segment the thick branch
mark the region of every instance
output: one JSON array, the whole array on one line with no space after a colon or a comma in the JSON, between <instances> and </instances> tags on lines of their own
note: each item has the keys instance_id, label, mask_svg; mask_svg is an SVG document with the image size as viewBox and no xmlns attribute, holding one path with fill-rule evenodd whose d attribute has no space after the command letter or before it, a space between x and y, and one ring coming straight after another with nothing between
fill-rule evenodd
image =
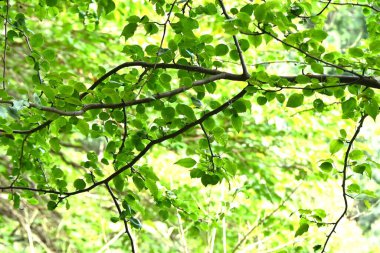
<instances>
[{"instance_id":1,"label":"thick branch","mask_svg":"<svg viewBox=\"0 0 380 253\"><path fill-rule=\"evenodd\" d=\"M167 98L180 94L194 87L203 85L213 81L218 80L247 81L247 79L241 75L236 75L225 72L220 73L201 80L195 81L192 86L183 86L173 90L161 93L158 93L150 97L118 103L109 104L97 103L84 105L81 110L71 111L67 111L55 108L56 107L41 106L34 103L29 103L29 107L38 109L44 111L58 114L64 116L78 116L82 115L87 111L97 109L108 109L125 108L130 106L152 102L158 99ZM297 89L314 90L331 88L357 84L376 89L380 89L380 83L375 79L371 77L346 76L340 75L332 76L328 75L307 75L307 77L319 80L321 82L327 82L327 80L333 78L339 79L338 84L330 86L311 88L288 86L279 87L275 90L269 90L267 91L276 92L285 89ZM289 82L296 83L297 76L279 76L280 78L288 80ZM34 132L33 128L32 130L16 130L12 133L25 134L30 133L30 131ZM13 101L0 101L0 103L12 105ZM42 129L46 123L44 123L36 130ZM5 131L0 130L0 134Z\"/></svg>"},{"instance_id":2,"label":"thick branch","mask_svg":"<svg viewBox=\"0 0 380 253\"><path fill-rule=\"evenodd\" d=\"M203 73L204 74L215 75L223 73L223 72L216 70L212 70L197 66L185 65L166 63L156 63L158 64L139 61L135 61L137 62L126 62L120 65L109 71L102 76L96 81L94 82L88 90L93 90L100 84L109 77L118 72L119 70L130 67L142 67L146 68L165 69L170 69L185 70L193 72ZM81 100L82 99L87 95L88 95L88 92L85 92L80 95Z\"/></svg>"}]
</instances>

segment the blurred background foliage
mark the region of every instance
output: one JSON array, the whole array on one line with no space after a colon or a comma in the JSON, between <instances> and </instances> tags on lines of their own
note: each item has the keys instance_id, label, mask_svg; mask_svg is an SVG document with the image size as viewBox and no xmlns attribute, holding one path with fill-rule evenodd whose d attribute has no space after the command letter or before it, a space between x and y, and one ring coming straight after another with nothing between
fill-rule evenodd
<instances>
[{"instance_id":1,"label":"blurred background foliage","mask_svg":"<svg viewBox=\"0 0 380 253\"><path fill-rule=\"evenodd\" d=\"M157 146L135 166L135 170L152 172L158 179L156 189L140 186L131 172L118 193L120 200L126 199L142 226L132 230L138 252L231 252L246 237L236 252L313 252L314 245L322 244L331 226L315 223L318 216L325 222L334 222L344 208L341 193L340 171L343 165L344 148L332 156L329 151L330 142L339 137L341 128L351 137L357 124L351 119L342 119L340 105L333 97L323 97L326 106L320 111L315 110L312 99L324 96L316 93L299 108L290 108L268 94L246 96L240 103L218 115L208 122L216 164L226 168L220 183L204 187L197 173L209 165L206 161L209 154L207 140L199 126L181 136ZM161 5L165 1L122 0L70 1L41 0L11 1L9 13L16 34L8 35L9 44L7 64L8 96L20 101L38 97L39 88L30 88L42 77L54 85L54 80L82 91L108 70L125 61L143 60L154 62L155 50L159 48L163 28L152 23L139 26L133 36L127 37L123 30L134 15L141 19L145 16L152 21L163 23L167 17L160 12L161 6L167 11L171 3ZM4 193L0 195L0 252L130 252L130 245L121 222L111 222L117 214L112 200L105 189L100 189L74 196L53 210L47 210L48 195L21 193L21 203L15 204L15 195ZM380 252L379 190L380 176L378 169L380 134L379 122L368 119L354 146L364 151L373 165L372 176L350 173L350 182L358 185L369 194L353 193L355 199L349 198L349 212L347 218L339 225L330 245L330 252ZM43 144L44 134L31 135L25 149L31 151L37 142L47 149L38 151L23 165L34 169L27 169L25 179L38 183L46 170L61 169L67 182L72 182L80 176L88 180L90 168L98 176L110 174L113 170L111 150L120 145L121 140L111 134L96 135L95 131L86 136L81 130L73 130L67 135L55 135L61 145L54 149L51 139ZM305 29L320 26L329 34L323 44L327 51L337 51L344 56L349 48L363 45L368 37L367 22L369 18L368 10L351 6L332 6L319 19L309 23L299 18L297 26ZM276 75L299 74L301 70L308 71L307 63L296 52L284 51L282 44L270 42L255 46L249 37L238 36L249 44L244 53L250 69ZM220 80L215 87L216 91L202 98L194 89L178 96L177 100L189 105L197 115L201 115L205 107L220 104L243 88L243 84ZM193 31L198 36L211 35L212 45L224 43L233 51L233 38L224 30L225 20L222 15L208 15L206 11L215 12L210 6L202 15L196 16L200 27ZM127 108L127 114L131 119L130 130L137 139L149 138L144 131L163 119L158 101L155 106ZM16 165L23 139L2 140L10 149L0 149L0 165L1 185L8 185L8 170ZM239 73L239 60L228 54L212 57L211 66ZM131 67L108 82L133 84L138 80L141 70ZM173 79L174 86L181 82L178 71L169 71L169 76L163 76L161 71L152 74L152 80ZM174 164L183 157L190 157L199 162L196 170ZM210 4L221 10L213 1L191 1L192 11L199 12ZM10 118L5 107L0 106L0 116L15 126L20 126L19 117ZM238 111L244 126L237 132L231 120L232 110ZM171 25L166 35L163 48L170 47L169 42L177 39ZM327 159L333 159L334 167L331 171L322 171L318 166ZM103 118L113 117L121 134L120 110L115 110ZM311 221L308 232L296 237L303 220ZM228 10L244 6L248 1L225 2ZM42 117L35 112L30 118L22 116L29 123L41 122ZM105 158L108 162L94 164L90 154ZM21 31L29 36L32 53L22 35ZM96 116L89 113L83 116L86 121L94 120ZM311 1L313 9L321 9L322 3ZM188 61L198 65L196 57L189 53ZM202 100L202 106L194 105L191 97ZM6 1L0 1L4 21ZM76 125L78 119L68 116L67 121ZM139 48L132 45L138 45L146 50L139 55ZM143 86L145 96L153 93ZM60 126L52 125L49 130L53 132ZM132 139L126 145L137 145ZM185 1L178 1L178 9ZM87 102L97 101L88 97ZM149 57L149 45L153 51ZM0 44L5 44L3 35Z\"/></svg>"}]
</instances>

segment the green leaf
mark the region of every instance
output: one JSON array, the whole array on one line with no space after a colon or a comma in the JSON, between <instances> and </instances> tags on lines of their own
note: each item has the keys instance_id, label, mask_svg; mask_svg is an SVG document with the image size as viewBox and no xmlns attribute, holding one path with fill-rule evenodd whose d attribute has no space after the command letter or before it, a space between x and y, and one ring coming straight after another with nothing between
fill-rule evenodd
<instances>
[{"instance_id":1,"label":"green leaf","mask_svg":"<svg viewBox=\"0 0 380 253\"><path fill-rule=\"evenodd\" d=\"M186 168L190 168L196 165L196 161L194 159L190 158L185 158L181 159L174 163L176 164Z\"/></svg>"},{"instance_id":2,"label":"green leaf","mask_svg":"<svg viewBox=\"0 0 380 253\"><path fill-rule=\"evenodd\" d=\"M50 7L56 6L58 1L59 0L46 0L46 5Z\"/></svg>"},{"instance_id":3,"label":"green leaf","mask_svg":"<svg viewBox=\"0 0 380 253\"><path fill-rule=\"evenodd\" d=\"M294 93L296 94L292 94L289 98L287 102L286 107L296 108L297 107L301 106L303 104L304 96L301 94L300 94Z\"/></svg>"},{"instance_id":4,"label":"green leaf","mask_svg":"<svg viewBox=\"0 0 380 253\"><path fill-rule=\"evenodd\" d=\"M359 194L361 191L361 187L357 184L354 183L352 184L347 187L347 191L350 193L354 193Z\"/></svg>"},{"instance_id":5,"label":"green leaf","mask_svg":"<svg viewBox=\"0 0 380 253\"><path fill-rule=\"evenodd\" d=\"M368 115L372 117L375 122L377 116L379 113L379 106L376 100L374 99L372 99L367 102L365 106L365 111Z\"/></svg>"},{"instance_id":6,"label":"green leaf","mask_svg":"<svg viewBox=\"0 0 380 253\"><path fill-rule=\"evenodd\" d=\"M315 62L311 63L311 68L314 72L319 74L323 74L324 70L323 65L322 65L318 63Z\"/></svg>"},{"instance_id":7,"label":"green leaf","mask_svg":"<svg viewBox=\"0 0 380 253\"><path fill-rule=\"evenodd\" d=\"M115 3L111 0L105 0L105 2L103 2L103 7L105 11L106 15L107 14L114 10L116 6L115 7Z\"/></svg>"},{"instance_id":8,"label":"green leaf","mask_svg":"<svg viewBox=\"0 0 380 253\"><path fill-rule=\"evenodd\" d=\"M20 207L20 202L21 198L20 200L20 195L19 195L16 193L15 192L12 196L13 202L13 206L15 209L19 209Z\"/></svg>"},{"instance_id":9,"label":"green leaf","mask_svg":"<svg viewBox=\"0 0 380 253\"><path fill-rule=\"evenodd\" d=\"M32 205L38 205L39 203L39 201L35 198L29 198L31 199L27 199L27 202Z\"/></svg>"},{"instance_id":10,"label":"green leaf","mask_svg":"<svg viewBox=\"0 0 380 253\"><path fill-rule=\"evenodd\" d=\"M176 107L177 112L182 115L185 115L188 119L193 120L197 119L196 118L194 112L192 108L184 104L178 104Z\"/></svg>"},{"instance_id":11,"label":"green leaf","mask_svg":"<svg viewBox=\"0 0 380 253\"><path fill-rule=\"evenodd\" d=\"M320 99L315 99L313 103L313 105L314 109L318 112L323 112L324 108L324 102Z\"/></svg>"},{"instance_id":12,"label":"green leaf","mask_svg":"<svg viewBox=\"0 0 380 253\"><path fill-rule=\"evenodd\" d=\"M309 224L305 223L301 223L295 234L296 237L301 235L307 232L309 228Z\"/></svg>"},{"instance_id":13,"label":"green leaf","mask_svg":"<svg viewBox=\"0 0 380 253\"><path fill-rule=\"evenodd\" d=\"M48 211L49 210L54 210L56 208L57 204L53 201L49 201L47 204Z\"/></svg>"},{"instance_id":14,"label":"green leaf","mask_svg":"<svg viewBox=\"0 0 380 253\"><path fill-rule=\"evenodd\" d=\"M364 154L362 150L354 150L350 152L349 157L352 160L356 160L354 161L361 160L364 156Z\"/></svg>"},{"instance_id":15,"label":"green leaf","mask_svg":"<svg viewBox=\"0 0 380 253\"><path fill-rule=\"evenodd\" d=\"M141 229L142 228L142 224L141 223L137 218L131 217L129 221L132 226L133 227L137 229Z\"/></svg>"},{"instance_id":16,"label":"green leaf","mask_svg":"<svg viewBox=\"0 0 380 253\"><path fill-rule=\"evenodd\" d=\"M144 180L139 177L135 176L134 175L132 179L133 181L133 182L138 189L138 190L142 191L141 190L145 188L145 184Z\"/></svg>"},{"instance_id":17,"label":"green leaf","mask_svg":"<svg viewBox=\"0 0 380 253\"><path fill-rule=\"evenodd\" d=\"M373 41L369 44L369 49L374 53L379 53L380 51L380 40L378 39Z\"/></svg>"},{"instance_id":18,"label":"green leaf","mask_svg":"<svg viewBox=\"0 0 380 253\"><path fill-rule=\"evenodd\" d=\"M322 171L327 172L332 172L330 171L334 168L333 167L332 163L328 162L323 162L323 163L319 165L321 166L319 166Z\"/></svg>"},{"instance_id":19,"label":"green leaf","mask_svg":"<svg viewBox=\"0 0 380 253\"><path fill-rule=\"evenodd\" d=\"M155 181L151 180L152 179L147 179L145 182L146 187L147 187L152 195L153 196L156 198L157 198L158 194L159 191Z\"/></svg>"},{"instance_id":20,"label":"green leaf","mask_svg":"<svg viewBox=\"0 0 380 253\"><path fill-rule=\"evenodd\" d=\"M360 164L353 167L353 171L356 173L363 174L365 170L366 171L370 171L371 173L371 166L369 164L365 163L361 164ZM368 176L371 177L371 175Z\"/></svg>"},{"instance_id":21,"label":"green leaf","mask_svg":"<svg viewBox=\"0 0 380 253\"><path fill-rule=\"evenodd\" d=\"M73 184L77 191L78 190L82 190L86 188L86 184L84 180L82 179L76 179Z\"/></svg>"},{"instance_id":22,"label":"green leaf","mask_svg":"<svg viewBox=\"0 0 380 253\"><path fill-rule=\"evenodd\" d=\"M162 118L166 121L170 121L174 119L175 113L175 109L171 107L165 107L161 112L161 114Z\"/></svg>"},{"instance_id":23,"label":"green leaf","mask_svg":"<svg viewBox=\"0 0 380 253\"><path fill-rule=\"evenodd\" d=\"M276 94L276 98L278 102L282 104L285 100L285 95L280 93L278 94Z\"/></svg>"},{"instance_id":24,"label":"green leaf","mask_svg":"<svg viewBox=\"0 0 380 253\"><path fill-rule=\"evenodd\" d=\"M59 168L57 167L53 167L52 172L52 174L55 179L63 177L64 175L63 171Z\"/></svg>"},{"instance_id":25,"label":"green leaf","mask_svg":"<svg viewBox=\"0 0 380 253\"><path fill-rule=\"evenodd\" d=\"M318 41L322 41L327 38L328 34L324 31L322 30L315 29L311 30L311 38L312 38Z\"/></svg>"},{"instance_id":26,"label":"green leaf","mask_svg":"<svg viewBox=\"0 0 380 253\"><path fill-rule=\"evenodd\" d=\"M111 217L110 221L111 219L111 222L116 223L121 219L118 217Z\"/></svg>"},{"instance_id":27,"label":"green leaf","mask_svg":"<svg viewBox=\"0 0 380 253\"><path fill-rule=\"evenodd\" d=\"M216 46L215 49L215 55L218 56L222 56L227 54L229 50L228 46L224 44L220 44Z\"/></svg>"},{"instance_id":28,"label":"green leaf","mask_svg":"<svg viewBox=\"0 0 380 253\"><path fill-rule=\"evenodd\" d=\"M339 150L343 148L344 144L342 140L338 139L334 140L330 143L330 145L329 149L331 154L333 154L339 151Z\"/></svg>"},{"instance_id":29,"label":"green leaf","mask_svg":"<svg viewBox=\"0 0 380 253\"><path fill-rule=\"evenodd\" d=\"M85 120L81 119L79 119L76 125L76 126L81 133L86 136L88 135L90 128L89 130L89 126L88 124Z\"/></svg>"},{"instance_id":30,"label":"green leaf","mask_svg":"<svg viewBox=\"0 0 380 253\"><path fill-rule=\"evenodd\" d=\"M114 177L112 181L116 189L120 192L122 192L124 188L124 180L122 176L120 175L116 176L115 179Z\"/></svg>"},{"instance_id":31,"label":"green leaf","mask_svg":"<svg viewBox=\"0 0 380 253\"><path fill-rule=\"evenodd\" d=\"M243 100L239 100L235 102L232 105L232 106L236 111L238 113L242 113L246 112L247 108L247 107L244 101Z\"/></svg>"},{"instance_id":32,"label":"green leaf","mask_svg":"<svg viewBox=\"0 0 380 253\"><path fill-rule=\"evenodd\" d=\"M55 138L51 138L49 142L51 147L53 151L58 152L60 151L60 143L59 139L54 137Z\"/></svg>"},{"instance_id":33,"label":"green leaf","mask_svg":"<svg viewBox=\"0 0 380 253\"><path fill-rule=\"evenodd\" d=\"M364 54L363 50L359 48L349 48L348 53L349 51L349 54L355 57L362 57Z\"/></svg>"},{"instance_id":34,"label":"green leaf","mask_svg":"<svg viewBox=\"0 0 380 253\"><path fill-rule=\"evenodd\" d=\"M258 98L257 96L257 103L260 105L264 105L268 102L267 98L263 96L259 96Z\"/></svg>"},{"instance_id":35,"label":"green leaf","mask_svg":"<svg viewBox=\"0 0 380 253\"><path fill-rule=\"evenodd\" d=\"M33 35L29 38L31 47L34 48L41 47L44 43L44 39L42 35L43 34L38 33Z\"/></svg>"},{"instance_id":36,"label":"green leaf","mask_svg":"<svg viewBox=\"0 0 380 253\"><path fill-rule=\"evenodd\" d=\"M73 94L74 90L74 88L70 86L66 85L62 85L58 87L59 92L64 95L67 96L71 96Z\"/></svg>"},{"instance_id":37,"label":"green leaf","mask_svg":"<svg viewBox=\"0 0 380 253\"><path fill-rule=\"evenodd\" d=\"M267 8L265 4L260 4L262 5L257 6L254 11L254 15L257 21L260 22L264 21L265 17L266 19L267 12Z\"/></svg>"},{"instance_id":38,"label":"green leaf","mask_svg":"<svg viewBox=\"0 0 380 253\"><path fill-rule=\"evenodd\" d=\"M202 175L201 180L201 181L204 186L210 185L214 185L219 184L217 183L221 180L220 179L217 175L213 175L206 174Z\"/></svg>"},{"instance_id":39,"label":"green leaf","mask_svg":"<svg viewBox=\"0 0 380 253\"><path fill-rule=\"evenodd\" d=\"M342 109L343 117L349 117L354 111L357 105L357 102L355 98L352 97L342 103L341 107Z\"/></svg>"},{"instance_id":40,"label":"green leaf","mask_svg":"<svg viewBox=\"0 0 380 253\"><path fill-rule=\"evenodd\" d=\"M139 26L135 23L130 23L124 27L122 32L121 36L124 36L126 40L134 35L135 31L137 30L137 26Z\"/></svg>"},{"instance_id":41,"label":"green leaf","mask_svg":"<svg viewBox=\"0 0 380 253\"><path fill-rule=\"evenodd\" d=\"M234 114L233 116L232 114L231 120L233 128L238 132L240 132L242 128L243 124L242 119L238 114Z\"/></svg>"}]
</instances>

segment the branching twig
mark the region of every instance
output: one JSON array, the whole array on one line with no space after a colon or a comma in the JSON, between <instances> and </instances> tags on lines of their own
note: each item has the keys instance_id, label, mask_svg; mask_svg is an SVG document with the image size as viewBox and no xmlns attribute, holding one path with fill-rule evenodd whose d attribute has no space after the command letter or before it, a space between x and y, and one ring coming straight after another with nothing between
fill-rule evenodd
<instances>
[{"instance_id":1,"label":"branching twig","mask_svg":"<svg viewBox=\"0 0 380 253\"><path fill-rule=\"evenodd\" d=\"M249 78L249 74L246 65L241 48L238 40L236 36L237 35L233 35L233 37L234 43L238 53L241 65L243 71L242 75L248 78ZM224 15L227 20L231 19L227 12L223 2L223 0L218 0L219 3L222 9Z\"/></svg>"},{"instance_id":2,"label":"branching twig","mask_svg":"<svg viewBox=\"0 0 380 253\"><path fill-rule=\"evenodd\" d=\"M312 55L304 50L300 48L290 44L279 38L258 25L258 26L256 27L264 33L281 43L298 51L308 57L317 61L325 64L332 67L343 71L349 73L353 74L353 75L358 77L362 77L362 75L350 70L348 70L345 68L332 63L330 63L324 60Z\"/></svg>"},{"instance_id":3,"label":"branching twig","mask_svg":"<svg viewBox=\"0 0 380 253\"><path fill-rule=\"evenodd\" d=\"M342 194L344 202L344 209L342 213L334 224L333 228L327 236L325 243L321 252L322 253L326 252L326 248L329 241L335 231L337 226L346 214L348 209L348 205L346 189L347 172L349 156L350 152L355 141L363 125L365 119L367 115L363 115L359 121L357 128L353 136L349 142L348 145L345 155L344 160L344 162L342 174Z\"/></svg>"},{"instance_id":4,"label":"branching twig","mask_svg":"<svg viewBox=\"0 0 380 253\"><path fill-rule=\"evenodd\" d=\"M30 52L31 53L33 53L34 52L30 43L30 41L28 35L21 29L7 19L4 16L0 15L5 21L6 22L10 25L11 25L13 29L17 30L25 39L25 41ZM40 72L39 68L36 69L37 75L39 79L40 84L44 83L43 82Z\"/></svg>"},{"instance_id":5,"label":"branching twig","mask_svg":"<svg viewBox=\"0 0 380 253\"><path fill-rule=\"evenodd\" d=\"M29 191L47 193L51 193L58 194L63 199L67 198L67 197L83 193L84 192L88 192L100 185L108 183L113 179L125 171L131 168L154 146L158 144L162 143L167 140L172 139L180 135L203 122L207 119L221 112L227 108L235 102L241 98L247 93L246 88L251 85L248 85L236 95L215 109L205 114L197 120L187 124L183 127L174 132L163 136L157 139L150 141L143 150L139 153L127 164L104 179L95 183L92 185L84 189L71 192L61 192L56 190L50 189L38 189L29 187L19 186L14 186L0 187L0 190L4 191L13 190L25 190Z\"/></svg>"},{"instance_id":6,"label":"branching twig","mask_svg":"<svg viewBox=\"0 0 380 253\"><path fill-rule=\"evenodd\" d=\"M156 67L158 63L160 54L162 53L162 49L165 38L167 31L167 26L169 22L170 24L170 18L174 7L177 1L178 0L174 0L167 15L167 19L166 20L163 24L163 33L161 39L159 48L156 54L156 57L154 65L149 74L147 78L144 83L139 90L136 96L136 98L138 98L145 84L150 80L151 76L156 68Z\"/></svg>"},{"instance_id":7,"label":"branching twig","mask_svg":"<svg viewBox=\"0 0 380 253\"><path fill-rule=\"evenodd\" d=\"M293 189L292 190L285 198L277 208L267 215L259 220L257 224L250 229L236 245L232 251L232 252L236 252L240 246L244 243L252 232L261 225L267 220L271 217L284 206L284 205L290 198L298 188L301 185L299 184L298 186Z\"/></svg>"}]
</instances>

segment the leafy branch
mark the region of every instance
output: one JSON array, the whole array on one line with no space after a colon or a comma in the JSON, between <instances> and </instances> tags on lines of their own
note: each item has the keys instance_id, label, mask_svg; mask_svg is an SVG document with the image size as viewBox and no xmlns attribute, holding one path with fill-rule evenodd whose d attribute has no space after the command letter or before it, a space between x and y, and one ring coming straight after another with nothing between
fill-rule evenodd
<instances>
[{"instance_id":1,"label":"leafy branch","mask_svg":"<svg viewBox=\"0 0 380 253\"><path fill-rule=\"evenodd\" d=\"M105 183L105 185L115 205L118 212L120 218L122 215L122 211L119 204L117 199L113 192L108 183ZM125 229L125 233L127 234L130 241L131 247L131 252L134 253L136 252L134 244L134 241L131 233L129 230L129 229L126 218L125 217L122 219L124 224Z\"/></svg>"},{"instance_id":2,"label":"leafy branch","mask_svg":"<svg viewBox=\"0 0 380 253\"><path fill-rule=\"evenodd\" d=\"M329 3L332 5L345 6L352 6L356 7L354 6L365 8L369 8L376 12L380 12L380 10L373 6L374 5L366 4L359 3L357 2L358 3L350 2L333 2ZM325 1L318 1L322 3L328 3Z\"/></svg>"},{"instance_id":3,"label":"leafy branch","mask_svg":"<svg viewBox=\"0 0 380 253\"><path fill-rule=\"evenodd\" d=\"M344 202L344 209L340 216L339 217L334 223L333 227L329 234L328 234L321 252L322 253L326 252L326 248L328 244L328 243L336 229L341 220L343 219L346 214L348 209L348 205L346 189L347 174L349 155L353 145L356 139L359 134L362 127L365 119L368 115L363 115L360 119L358 125L354 134L351 139L348 143L348 146L346 152L345 152L343 169L342 174L342 194Z\"/></svg>"}]
</instances>

